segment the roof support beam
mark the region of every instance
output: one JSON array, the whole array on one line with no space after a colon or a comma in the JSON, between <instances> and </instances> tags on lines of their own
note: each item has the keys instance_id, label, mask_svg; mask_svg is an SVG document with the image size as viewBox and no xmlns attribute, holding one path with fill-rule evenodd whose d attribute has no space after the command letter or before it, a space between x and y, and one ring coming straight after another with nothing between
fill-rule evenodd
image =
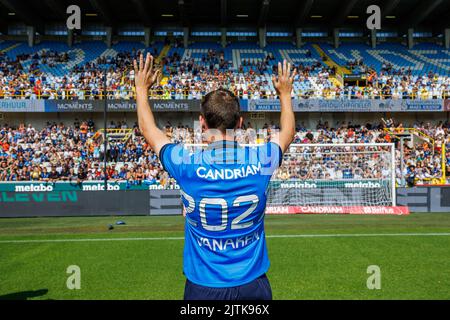
<instances>
[{"instance_id":1,"label":"roof support beam","mask_svg":"<svg viewBox=\"0 0 450 320\"><path fill-rule=\"evenodd\" d=\"M303 0L299 8L297 16L295 18L295 22L294 22L296 27L302 26L305 22L311 10L314 0Z\"/></svg>"},{"instance_id":2,"label":"roof support beam","mask_svg":"<svg viewBox=\"0 0 450 320\"><path fill-rule=\"evenodd\" d=\"M220 3L220 11L221 23L221 27L225 27L227 23L227 0L221 0Z\"/></svg>"},{"instance_id":3,"label":"roof support beam","mask_svg":"<svg viewBox=\"0 0 450 320\"><path fill-rule=\"evenodd\" d=\"M345 21L347 17L348 16L355 5L359 0L350 0L343 2L339 2L339 6L343 5L339 11L338 11L331 23L332 26L336 27L340 27Z\"/></svg>"},{"instance_id":4,"label":"roof support beam","mask_svg":"<svg viewBox=\"0 0 450 320\"><path fill-rule=\"evenodd\" d=\"M183 0L178 0L178 6L180 18L181 22L183 26L188 26L189 24L188 15L187 17L186 10L185 1Z\"/></svg>"},{"instance_id":5,"label":"roof support beam","mask_svg":"<svg viewBox=\"0 0 450 320\"><path fill-rule=\"evenodd\" d=\"M262 0L262 2L259 16L258 23L258 27L262 27L265 26L267 18L269 11L270 4L270 0Z\"/></svg>"},{"instance_id":6,"label":"roof support beam","mask_svg":"<svg viewBox=\"0 0 450 320\"><path fill-rule=\"evenodd\" d=\"M152 19L146 4L143 0L132 0L132 1L134 4L138 14L144 26L148 27L152 25Z\"/></svg>"},{"instance_id":7,"label":"roof support beam","mask_svg":"<svg viewBox=\"0 0 450 320\"><path fill-rule=\"evenodd\" d=\"M99 13L103 20L106 26L112 26L114 25L112 15L109 9L106 4L106 0L89 0L93 8Z\"/></svg>"},{"instance_id":8,"label":"roof support beam","mask_svg":"<svg viewBox=\"0 0 450 320\"><path fill-rule=\"evenodd\" d=\"M382 29L385 21L386 23L386 16L388 16L392 15L392 14L399 4L401 0L386 0L381 8L381 27Z\"/></svg>"}]
</instances>

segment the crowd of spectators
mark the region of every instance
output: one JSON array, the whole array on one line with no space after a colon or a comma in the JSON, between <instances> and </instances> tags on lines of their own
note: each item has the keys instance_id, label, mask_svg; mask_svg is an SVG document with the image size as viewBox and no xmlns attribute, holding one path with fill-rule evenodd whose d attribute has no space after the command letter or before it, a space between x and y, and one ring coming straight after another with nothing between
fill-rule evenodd
<instances>
[{"instance_id":1,"label":"crowd of spectators","mask_svg":"<svg viewBox=\"0 0 450 320\"><path fill-rule=\"evenodd\" d=\"M412 185L449 183L450 165L450 122L440 122L433 125L429 123L419 122L414 123L410 128L405 128L403 123L390 119L376 124L355 125L350 123L337 124L334 129L327 122L318 124L315 130L308 130L300 126L293 143L321 144L358 143L395 143L396 171L397 185ZM278 174L280 179L331 179L354 178L358 179L371 178L385 178L389 176L391 171L390 166L391 162L389 153L385 151L384 156L369 152L384 150L388 152L388 148L349 147L338 149L330 147L310 148L292 147L290 152L295 152L295 156L289 156ZM403 155L401 154L400 139L402 135L409 138L403 141ZM442 148L444 144L445 151L443 169ZM445 169L447 181L441 181ZM326 154L331 152L337 153L332 156ZM400 163L403 158L403 165ZM412 135L413 139L409 140Z\"/></svg>"},{"instance_id":2,"label":"crowd of spectators","mask_svg":"<svg viewBox=\"0 0 450 320\"><path fill-rule=\"evenodd\" d=\"M0 52L0 99L101 99L105 97L111 99L132 99L134 95L133 86L134 76L132 68L132 61L141 51L133 49L132 51L120 52L114 57L102 56L91 62L81 65L77 65L64 75L55 75L43 71L42 66L53 66L57 63L70 61L68 54L54 51L41 51L32 55L28 54L18 55L14 60ZM226 59L223 51L210 50L198 59L186 55L182 56L176 52L163 58L156 66L164 70L164 79L149 93L153 98L166 99L199 99L207 92L219 87L228 88L244 99L277 99L271 80L271 74L278 72L273 53L261 60L244 59L237 68ZM322 60L292 66L300 72L294 82L307 85L295 85L292 96L298 98L341 99L407 99L433 99L450 97L450 77L431 73L420 76L412 75L411 70L394 68L386 62L378 72L368 66L361 60L350 61L346 67L367 75L368 80L366 85L340 84L332 78L336 70L327 66ZM32 61L28 69L24 68L22 61ZM158 51L154 47L152 54L158 57Z\"/></svg>"},{"instance_id":3,"label":"crowd of spectators","mask_svg":"<svg viewBox=\"0 0 450 320\"><path fill-rule=\"evenodd\" d=\"M49 122L42 128L38 129L28 125L12 126L4 125L0 127L0 181L42 181L46 182L63 181L86 181L103 180L105 171L103 166L105 146L93 120L81 121L76 119L71 126ZM354 147L343 149L332 155L328 147L320 147L309 148L293 146L285 157L282 167L274 174L279 179L307 179L386 178L390 173L389 161L380 154L364 153L364 149ZM175 184L163 169L156 154L151 150L140 133L137 124L129 127L125 122L110 122L108 128L128 133L117 139L108 141L106 145L107 169L107 179L114 181L125 180L132 184L161 185L166 186ZM442 144L446 144L446 150L450 150L449 122L434 124L417 122L413 126L414 130L420 131L423 138L404 143L403 167L400 163L400 149L397 144L396 153L397 183L403 185L438 183L443 174L441 151ZM377 143L392 142L399 143L398 136L407 132L402 123L389 119L376 124L357 125L350 123L337 123L333 126L326 122L319 122L315 128L307 129L302 123L298 124L294 143L323 144L350 143ZM167 136L175 143L201 143L203 139L202 130L183 125L172 125L169 121L165 127ZM248 122L244 127L236 132L236 140L243 144L254 144L270 140L271 132L278 127L273 123L265 125L256 131ZM450 174L450 151L445 156L447 178Z\"/></svg>"},{"instance_id":4,"label":"crowd of spectators","mask_svg":"<svg viewBox=\"0 0 450 320\"><path fill-rule=\"evenodd\" d=\"M21 125L17 127L3 126L0 131L0 181L43 181L47 182L60 181L73 181L100 180L104 179L103 160L105 148L96 131L95 125L92 120L82 121L75 120L73 126L66 126L62 124L49 123L41 129ZM158 182L163 184L164 175L155 153L150 150L135 125L131 137L127 140L110 141L107 145L107 170L108 179L112 180L145 181L149 184ZM110 123L109 128L124 128L123 123Z\"/></svg>"}]
</instances>

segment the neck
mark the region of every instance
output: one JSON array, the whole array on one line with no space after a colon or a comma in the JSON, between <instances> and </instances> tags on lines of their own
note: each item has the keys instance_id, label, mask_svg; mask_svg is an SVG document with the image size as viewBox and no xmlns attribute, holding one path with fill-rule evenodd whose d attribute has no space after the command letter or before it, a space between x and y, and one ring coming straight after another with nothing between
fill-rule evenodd
<instances>
[{"instance_id":1,"label":"neck","mask_svg":"<svg viewBox=\"0 0 450 320\"><path fill-rule=\"evenodd\" d=\"M206 139L207 143L211 143L219 141L235 141L235 135L231 134L223 133L218 133L208 134L207 132L207 136Z\"/></svg>"}]
</instances>

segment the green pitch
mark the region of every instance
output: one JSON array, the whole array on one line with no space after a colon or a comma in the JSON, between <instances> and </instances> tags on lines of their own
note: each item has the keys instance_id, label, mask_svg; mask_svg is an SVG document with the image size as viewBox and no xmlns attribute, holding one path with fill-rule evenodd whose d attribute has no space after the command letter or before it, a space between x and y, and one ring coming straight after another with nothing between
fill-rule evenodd
<instances>
[{"instance_id":1,"label":"green pitch","mask_svg":"<svg viewBox=\"0 0 450 320\"><path fill-rule=\"evenodd\" d=\"M272 265L268 275L273 289L274 299L450 299L450 214L412 214L408 216L361 216L327 215L270 216L266 218L269 253ZM183 217L85 217L72 218L0 219L0 299L179 299L183 297L184 279L182 272ZM81 290L67 290L66 282L69 275L65 272L70 265L79 266L81 271ZM369 276L366 269L371 265L378 265L381 271L381 289L369 290L366 283ZM108 230L107 225L121 219L128 224Z\"/></svg>"}]
</instances>

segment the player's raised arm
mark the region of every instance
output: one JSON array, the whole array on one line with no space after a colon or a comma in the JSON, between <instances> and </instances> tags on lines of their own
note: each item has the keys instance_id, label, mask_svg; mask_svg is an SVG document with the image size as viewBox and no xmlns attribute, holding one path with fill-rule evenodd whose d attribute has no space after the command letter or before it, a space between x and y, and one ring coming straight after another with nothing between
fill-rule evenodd
<instances>
[{"instance_id":1,"label":"player's raised arm","mask_svg":"<svg viewBox=\"0 0 450 320\"><path fill-rule=\"evenodd\" d=\"M292 91L294 78L296 74L296 68L291 74L291 63L287 64L285 59L282 64L278 62L278 76L273 76L272 78L273 84L279 96L281 105L280 126L280 131L275 139L280 146L282 152L285 152L294 138L295 134L295 116L293 111L291 93Z\"/></svg>"},{"instance_id":2,"label":"player's raised arm","mask_svg":"<svg viewBox=\"0 0 450 320\"><path fill-rule=\"evenodd\" d=\"M140 55L139 64L135 59L134 62L135 84L137 99L137 111L139 128L146 140L154 151L158 154L163 146L170 142L166 134L157 127L155 120L148 101L148 90L157 80L161 72L159 69L155 71L153 68L153 58L150 53L147 53L145 62L142 54Z\"/></svg>"}]
</instances>

